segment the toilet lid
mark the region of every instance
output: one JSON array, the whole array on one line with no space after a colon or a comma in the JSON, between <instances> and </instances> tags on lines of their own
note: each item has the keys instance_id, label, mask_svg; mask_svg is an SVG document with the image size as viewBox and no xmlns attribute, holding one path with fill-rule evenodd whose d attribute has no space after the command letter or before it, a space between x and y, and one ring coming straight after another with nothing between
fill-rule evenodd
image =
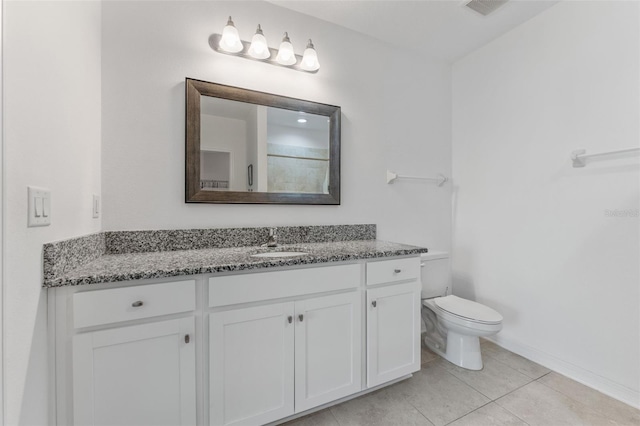
<instances>
[{"instance_id":1,"label":"toilet lid","mask_svg":"<svg viewBox=\"0 0 640 426\"><path fill-rule=\"evenodd\" d=\"M453 314L467 319L471 321L496 324L501 322L503 318L498 312L482 304L461 298L450 294L449 296L441 297L434 299L435 304L441 309Z\"/></svg>"}]
</instances>

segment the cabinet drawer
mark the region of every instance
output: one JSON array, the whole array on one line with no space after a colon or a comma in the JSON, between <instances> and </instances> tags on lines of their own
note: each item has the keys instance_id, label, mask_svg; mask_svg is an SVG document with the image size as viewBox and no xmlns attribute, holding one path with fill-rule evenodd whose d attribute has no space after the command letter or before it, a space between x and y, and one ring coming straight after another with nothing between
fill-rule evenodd
<instances>
[{"instance_id":1,"label":"cabinet drawer","mask_svg":"<svg viewBox=\"0 0 640 426\"><path fill-rule=\"evenodd\" d=\"M75 328L92 326L146 318L195 310L195 280L146 285L82 292L73 295L73 322Z\"/></svg>"},{"instance_id":2,"label":"cabinet drawer","mask_svg":"<svg viewBox=\"0 0 640 426\"><path fill-rule=\"evenodd\" d=\"M403 258L388 260L373 262L368 262L366 266L366 279L367 285L373 285L408 280L418 279L420 276L420 257L413 258Z\"/></svg>"},{"instance_id":3,"label":"cabinet drawer","mask_svg":"<svg viewBox=\"0 0 640 426\"><path fill-rule=\"evenodd\" d=\"M209 278L209 306L214 307L259 301L353 288L359 287L361 283L361 264L350 264L337 266L255 273L249 274L215 277Z\"/></svg>"}]
</instances>

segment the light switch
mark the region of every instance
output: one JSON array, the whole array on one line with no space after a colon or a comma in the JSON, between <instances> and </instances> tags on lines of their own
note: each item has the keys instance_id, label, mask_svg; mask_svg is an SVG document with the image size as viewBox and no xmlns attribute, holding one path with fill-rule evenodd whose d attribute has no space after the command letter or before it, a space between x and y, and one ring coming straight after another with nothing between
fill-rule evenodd
<instances>
[{"instance_id":1,"label":"light switch","mask_svg":"<svg viewBox=\"0 0 640 426\"><path fill-rule=\"evenodd\" d=\"M51 194L48 189L33 187L28 187L28 227L47 226L51 224Z\"/></svg>"},{"instance_id":2,"label":"light switch","mask_svg":"<svg viewBox=\"0 0 640 426\"><path fill-rule=\"evenodd\" d=\"M99 196L94 194L93 197L93 201L92 208L93 218L99 218L100 214L100 198Z\"/></svg>"},{"instance_id":3,"label":"light switch","mask_svg":"<svg viewBox=\"0 0 640 426\"><path fill-rule=\"evenodd\" d=\"M50 194L42 198L43 205L42 206L42 215L44 218L48 218L50 214Z\"/></svg>"},{"instance_id":4,"label":"light switch","mask_svg":"<svg viewBox=\"0 0 640 426\"><path fill-rule=\"evenodd\" d=\"M34 207L35 211L34 212L34 217L39 218L43 216L43 198L38 196L37 196L35 197L34 198L35 205Z\"/></svg>"}]
</instances>

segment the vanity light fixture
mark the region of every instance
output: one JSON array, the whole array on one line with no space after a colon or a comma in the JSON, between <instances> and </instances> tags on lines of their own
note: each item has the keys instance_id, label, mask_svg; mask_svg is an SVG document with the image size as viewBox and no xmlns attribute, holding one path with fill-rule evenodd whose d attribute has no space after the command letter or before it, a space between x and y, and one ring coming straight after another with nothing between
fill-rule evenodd
<instances>
[{"instance_id":1,"label":"vanity light fixture","mask_svg":"<svg viewBox=\"0 0 640 426\"><path fill-rule=\"evenodd\" d=\"M268 59L271 55L267 42L260 25L258 25L256 32L253 37L251 43L248 53L250 56L256 59Z\"/></svg>"},{"instance_id":2,"label":"vanity light fixture","mask_svg":"<svg viewBox=\"0 0 640 426\"><path fill-rule=\"evenodd\" d=\"M285 32L281 44L277 50L269 47L261 26L258 25L255 33L252 38L250 43L245 41L241 40L237 29L234 24L231 16L229 16L227 23L221 34L213 34L210 38L210 44L213 49L221 53L230 54L248 59L256 60L274 65L282 66L310 73L316 73L320 67L317 53L310 38L302 56L295 54L293 46L287 32Z\"/></svg>"},{"instance_id":3,"label":"vanity light fixture","mask_svg":"<svg viewBox=\"0 0 640 426\"><path fill-rule=\"evenodd\" d=\"M237 53L243 50L243 44L240 39L238 31L235 26L230 15L227 24L224 28L222 34L219 45L221 49L229 53Z\"/></svg>"},{"instance_id":4,"label":"vanity light fixture","mask_svg":"<svg viewBox=\"0 0 640 426\"><path fill-rule=\"evenodd\" d=\"M277 58L276 56L276 61L282 65L286 65L286 66L295 64L297 61L294 51L287 32L285 32L281 43L279 48Z\"/></svg>"},{"instance_id":5,"label":"vanity light fixture","mask_svg":"<svg viewBox=\"0 0 640 426\"><path fill-rule=\"evenodd\" d=\"M311 39L309 39L305 50L303 56L301 64L301 68L306 71L316 71L321 67L318 60L317 53L315 49Z\"/></svg>"}]
</instances>

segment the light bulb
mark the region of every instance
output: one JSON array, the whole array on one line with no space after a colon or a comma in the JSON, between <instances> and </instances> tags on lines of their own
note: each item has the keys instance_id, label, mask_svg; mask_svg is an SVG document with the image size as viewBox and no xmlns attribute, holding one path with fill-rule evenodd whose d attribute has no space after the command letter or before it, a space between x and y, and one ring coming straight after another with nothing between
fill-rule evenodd
<instances>
[{"instance_id":1,"label":"light bulb","mask_svg":"<svg viewBox=\"0 0 640 426\"><path fill-rule=\"evenodd\" d=\"M285 32L282 42L280 45L276 60L279 64L284 65L292 65L296 63L297 59L294 52L293 47L288 36L288 33Z\"/></svg>"},{"instance_id":2,"label":"light bulb","mask_svg":"<svg viewBox=\"0 0 640 426\"><path fill-rule=\"evenodd\" d=\"M237 53L243 50L243 45L240 39L239 34L232 20L230 15L227 24L224 28L222 32L222 36L219 45L220 48L225 51L231 53Z\"/></svg>"},{"instance_id":3,"label":"light bulb","mask_svg":"<svg viewBox=\"0 0 640 426\"><path fill-rule=\"evenodd\" d=\"M307 45L307 46L304 52L302 60L300 66L300 68L306 71L315 71L319 69L320 65L318 60L317 53L310 38Z\"/></svg>"},{"instance_id":4,"label":"light bulb","mask_svg":"<svg viewBox=\"0 0 640 426\"><path fill-rule=\"evenodd\" d=\"M251 43L248 53L251 57L258 59L266 59L271 56L266 39L263 34L263 32L260 25L258 25L256 32L253 37Z\"/></svg>"}]
</instances>

